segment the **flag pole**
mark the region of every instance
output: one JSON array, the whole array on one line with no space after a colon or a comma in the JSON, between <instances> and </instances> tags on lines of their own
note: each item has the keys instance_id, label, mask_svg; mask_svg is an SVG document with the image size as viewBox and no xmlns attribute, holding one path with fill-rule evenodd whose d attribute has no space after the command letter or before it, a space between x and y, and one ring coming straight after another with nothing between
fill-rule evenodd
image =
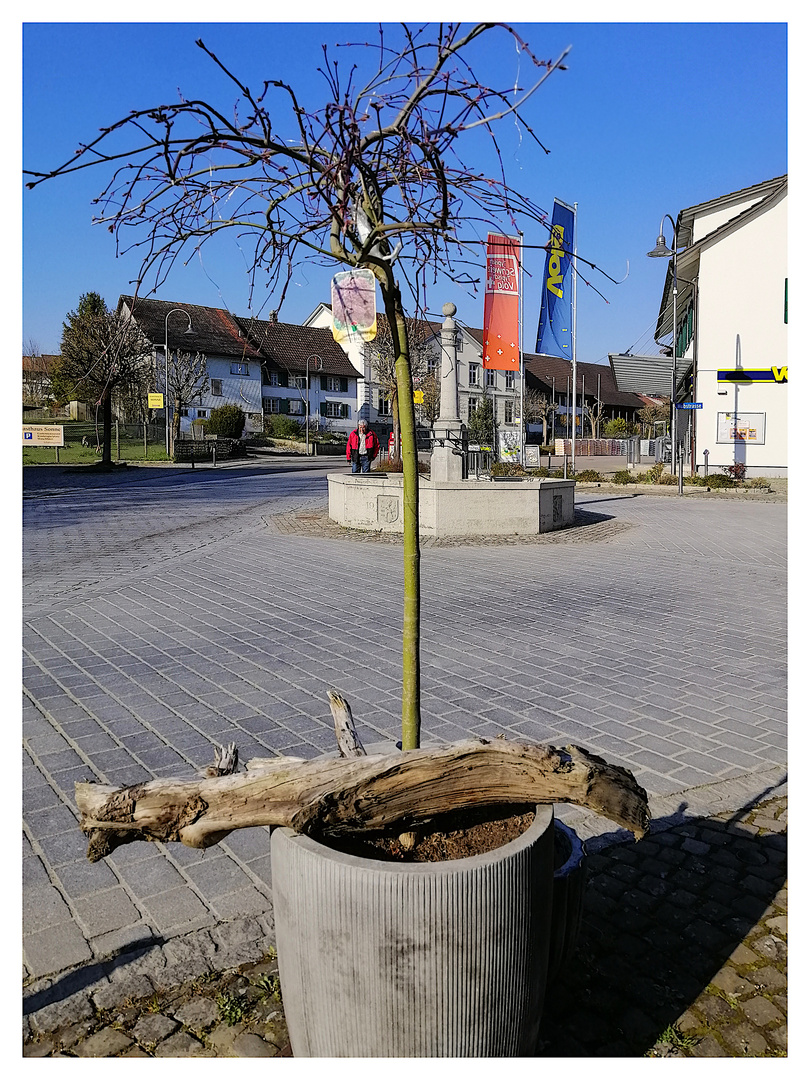
<instances>
[{"instance_id":1,"label":"flag pole","mask_svg":"<svg viewBox=\"0 0 810 1080\"><path fill-rule=\"evenodd\" d=\"M571 466L572 476L575 476L576 467L577 393L576 325L577 299L577 269L576 265L577 245L577 211L578 203L574 202L574 238L572 266L572 309L573 313L572 326L572 370L573 408L571 446Z\"/></svg>"},{"instance_id":2,"label":"flag pole","mask_svg":"<svg viewBox=\"0 0 810 1080\"><path fill-rule=\"evenodd\" d=\"M520 401L520 463L525 469L525 427L524 404L525 372L525 360L523 347L524 341L523 323L524 319L524 275L523 271L524 249L524 242L523 233L519 231L520 243L520 261L519 274L520 288L519 351Z\"/></svg>"}]
</instances>

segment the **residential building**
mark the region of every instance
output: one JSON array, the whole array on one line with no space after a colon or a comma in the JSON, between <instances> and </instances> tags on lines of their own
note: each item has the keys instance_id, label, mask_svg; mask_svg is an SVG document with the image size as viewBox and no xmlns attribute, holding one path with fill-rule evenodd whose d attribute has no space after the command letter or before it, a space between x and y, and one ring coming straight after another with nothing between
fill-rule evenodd
<instances>
[{"instance_id":1,"label":"residential building","mask_svg":"<svg viewBox=\"0 0 810 1080\"><path fill-rule=\"evenodd\" d=\"M787 474L787 176L785 175L682 209L675 224L677 255L677 308L673 336L673 266L670 258L656 328L656 341L667 336L676 343L676 403L690 407L677 409L676 447L681 444L695 468L703 466L706 456L711 470L744 465L748 476L778 476ZM620 389L670 395L672 376L672 345L667 356L641 357L611 354L610 361Z\"/></svg>"},{"instance_id":2,"label":"residential building","mask_svg":"<svg viewBox=\"0 0 810 1080\"><path fill-rule=\"evenodd\" d=\"M347 433L356 423L356 373L332 338L331 332L289 324L236 316L225 310L197 305L122 296L118 305L138 323L151 345L156 389L162 388L167 328L169 353L177 350L205 355L209 388L182 409L180 431L189 431L194 420L209 418L211 410L227 404L240 406L247 416L245 434L262 433L265 416L281 413L305 421L308 401L311 427L327 426Z\"/></svg>"}]
</instances>

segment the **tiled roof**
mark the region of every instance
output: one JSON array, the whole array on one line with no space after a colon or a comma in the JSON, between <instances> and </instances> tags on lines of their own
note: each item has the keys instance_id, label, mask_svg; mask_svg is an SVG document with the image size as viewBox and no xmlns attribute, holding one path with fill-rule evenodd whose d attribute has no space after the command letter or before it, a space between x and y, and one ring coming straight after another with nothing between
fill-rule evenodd
<instances>
[{"instance_id":1,"label":"tiled roof","mask_svg":"<svg viewBox=\"0 0 810 1080\"><path fill-rule=\"evenodd\" d=\"M170 349L176 348L213 357L238 357L242 359L264 361L293 372L305 372L307 356L318 355L322 360L324 373L357 378L358 373L334 339L330 330L235 316L226 310L191 304L121 296L118 305L126 304L148 339L156 346L162 346L165 339L167 314L177 312L168 320L168 343ZM191 320L191 333L187 335L188 322L180 312L186 312Z\"/></svg>"},{"instance_id":2,"label":"tiled roof","mask_svg":"<svg viewBox=\"0 0 810 1080\"><path fill-rule=\"evenodd\" d=\"M292 372L305 372L307 357L317 356L323 363L318 369L324 373L339 376L358 377L358 372L334 338L330 329L235 317L235 322L249 340L270 364ZM310 364L310 373L316 369Z\"/></svg>"},{"instance_id":3,"label":"tiled roof","mask_svg":"<svg viewBox=\"0 0 810 1080\"><path fill-rule=\"evenodd\" d=\"M160 347L164 342L166 331L166 316L173 311L186 312L191 320L191 333L187 335L188 321L179 312L168 319L168 343L170 349L179 349L193 353L200 352L207 356L238 357L248 359L261 359L260 354L240 333L236 320L227 311L191 304L121 296L118 303L127 305L136 321L150 342Z\"/></svg>"},{"instance_id":4,"label":"tiled roof","mask_svg":"<svg viewBox=\"0 0 810 1080\"><path fill-rule=\"evenodd\" d=\"M645 404L637 394L621 392L617 388L613 371L609 366L582 362L577 362L577 393L581 395L583 374L585 379L585 396L596 399L598 391L601 401L606 405L612 405L630 408L641 408ZM571 376L571 364L567 359L543 355L524 353L527 381L527 386L551 391L553 378L555 393L565 392L566 380Z\"/></svg>"},{"instance_id":5,"label":"tiled roof","mask_svg":"<svg viewBox=\"0 0 810 1080\"><path fill-rule=\"evenodd\" d=\"M22 356L22 369L23 373L29 372L36 373L44 373L50 376L53 365L60 359L59 355L47 354L43 354L39 356Z\"/></svg>"}]
</instances>

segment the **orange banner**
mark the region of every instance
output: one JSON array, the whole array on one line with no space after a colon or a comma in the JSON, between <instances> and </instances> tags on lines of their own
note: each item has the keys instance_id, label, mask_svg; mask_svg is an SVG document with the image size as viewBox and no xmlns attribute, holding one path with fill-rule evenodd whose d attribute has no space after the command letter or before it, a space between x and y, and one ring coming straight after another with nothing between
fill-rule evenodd
<instances>
[{"instance_id":1,"label":"orange banner","mask_svg":"<svg viewBox=\"0 0 810 1080\"><path fill-rule=\"evenodd\" d=\"M520 322L519 301L519 276L520 242L516 239L489 232L487 240L486 279L484 310L483 343L483 368L518 371L520 364L519 332Z\"/></svg>"}]
</instances>

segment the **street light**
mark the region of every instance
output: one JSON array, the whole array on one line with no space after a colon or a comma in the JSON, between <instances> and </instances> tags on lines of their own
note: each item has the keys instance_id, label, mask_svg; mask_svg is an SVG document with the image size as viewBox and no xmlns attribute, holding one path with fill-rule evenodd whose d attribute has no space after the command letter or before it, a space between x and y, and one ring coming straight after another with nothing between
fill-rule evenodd
<instances>
[{"instance_id":1,"label":"street light","mask_svg":"<svg viewBox=\"0 0 810 1080\"><path fill-rule=\"evenodd\" d=\"M192 324L190 314L184 309L176 308L170 310L167 314L165 318L164 353L165 363L165 402L164 402L166 426L165 435L165 445L167 457L170 455L169 408L169 379L168 375L169 367L168 324L169 317L175 313L181 313L185 315L188 320L188 327L184 334L188 335L192 334Z\"/></svg>"},{"instance_id":2,"label":"street light","mask_svg":"<svg viewBox=\"0 0 810 1080\"><path fill-rule=\"evenodd\" d=\"M676 369L677 333L677 226L670 215L665 214L661 221L655 248L646 254L650 257L672 257L673 299L672 358L671 409L671 471L674 476L677 468L675 447L676 439ZM671 223L673 230L673 249L667 247L663 231L665 217Z\"/></svg>"},{"instance_id":3,"label":"street light","mask_svg":"<svg viewBox=\"0 0 810 1080\"><path fill-rule=\"evenodd\" d=\"M310 410L309 387L309 367L310 361L315 361L314 371L322 369L322 359L318 356L314 354L306 358L306 420L305 424L306 436L306 456L309 456L309 422Z\"/></svg>"}]
</instances>

